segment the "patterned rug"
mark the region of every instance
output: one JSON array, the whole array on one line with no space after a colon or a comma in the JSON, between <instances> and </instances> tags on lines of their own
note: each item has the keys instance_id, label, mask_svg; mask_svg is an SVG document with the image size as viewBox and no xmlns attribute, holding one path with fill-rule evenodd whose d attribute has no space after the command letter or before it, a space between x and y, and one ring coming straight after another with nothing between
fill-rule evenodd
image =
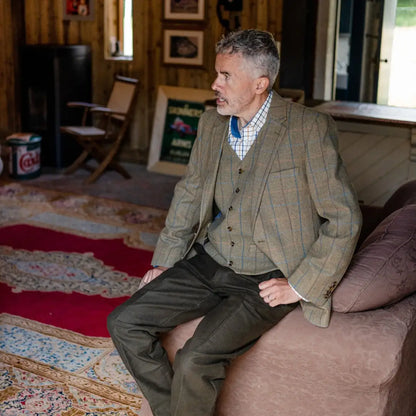
<instances>
[{"instance_id":1,"label":"patterned rug","mask_svg":"<svg viewBox=\"0 0 416 416\"><path fill-rule=\"evenodd\" d=\"M142 275L149 266L155 242L164 222L165 211L105 199L46 190L14 183L0 186L0 415L5 416L143 416L141 393L122 363L107 333L106 320L107 314L137 290Z\"/></svg>"},{"instance_id":2,"label":"patterned rug","mask_svg":"<svg viewBox=\"0 0 416 416\"><path fill-rule=\"evenodd\" d=\"M72 416L100 416L104 415L123 416L139 415L142 401L140 392L122 363L109 338L88 337L76 333L3 313L0 317L0 415L5 416L41 415Z\"/></svg>"},{"instance_id":3,"label":"patterned rug","mask_svg":"<svg viewBox=\"0 0 416 416\"><path fill-rule=\"evenodd\" d=\"M127 246L152 250L155 244L157 236L163 226L166 214L164 210L136 205L123 202L83 195L69 194L58 191L46 190L17 183L13 183L0 186L0 226L18 224L28 224L65 232L96 239L115 238L122 238Z\"/></svg>"}]
</instances>

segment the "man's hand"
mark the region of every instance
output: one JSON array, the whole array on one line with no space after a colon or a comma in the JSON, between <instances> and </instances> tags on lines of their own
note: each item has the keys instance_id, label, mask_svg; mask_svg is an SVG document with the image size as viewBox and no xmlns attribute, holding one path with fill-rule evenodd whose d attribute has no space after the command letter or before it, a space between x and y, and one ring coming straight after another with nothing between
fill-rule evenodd
<instances>
[{"instance_id":1,"label":"man's hand","mask_svg":"<svg viewBox=\"0 0 416 416\"><path fill-rule=\"evenodd\" d=\"M145 275L142 278L139 287L139 289L146 285L148 283L153 280L166 270L169 268L165 267L159 266L160 267L153 268L147 271Z\"/></svg>"},{"instance_id":2,"label":"man's hand","mask_svg":"<svg viewBox=\"0 0 416 416\"><path fill-rule=\"evenodd\" d=\"M273 307L283 304L289 304L297 302L302 298L291 288L286 278L272 278L272 279L259 283L260 295L266 303Z\"/></svg>"}]
</instances>

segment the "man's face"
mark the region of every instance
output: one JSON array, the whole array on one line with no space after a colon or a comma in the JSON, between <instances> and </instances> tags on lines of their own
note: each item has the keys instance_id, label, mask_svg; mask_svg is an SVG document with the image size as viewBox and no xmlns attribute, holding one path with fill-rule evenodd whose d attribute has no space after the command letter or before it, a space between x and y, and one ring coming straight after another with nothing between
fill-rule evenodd
<instances>
[{"instance_id":1,"label":"man's face","mask_svg":"<svg viewBox=\"0 0 416 416\"><path fill-rule=\"evenodd\" d=\"M216 56L215 69L217 74L216 78L211 87L215 91L217 99L216 101L218 113L222 115L233 115L238 117L248 123L258 110L258 96L256 92L257 79L254 76L251 63L246 60L239 54L219 54Z\"/></svg>"}]
</instances>

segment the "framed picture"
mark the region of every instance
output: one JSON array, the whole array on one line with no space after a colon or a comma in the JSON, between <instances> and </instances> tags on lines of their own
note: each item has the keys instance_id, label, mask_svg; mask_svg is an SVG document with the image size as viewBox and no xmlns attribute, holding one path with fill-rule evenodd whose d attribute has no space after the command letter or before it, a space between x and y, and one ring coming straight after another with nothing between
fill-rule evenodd
<instances>
[{"instance_id":1,"label":"framed picture","mask_svg":"<svg viewBox=\"0 0 416 416\"><path fill-rule=\"evenodd\" d=\"M164 34L163 63L166 64L185 65L190 66L203 66L204 46L204 32L201 30L187 30L165 29Z\"/></svg>"},{"instance_id":2,"label":"framed picture","mask_svg":"<svg viewBox=\"0 0 416 416\"><path fill-rule=\"evenodd\" d=\"M170 20L203 20L204 18L205 5L204 0L164 0L164 18Z\"/></svg>"},{"instance_id":3,"label":"framed picture","mask_svg":"<svg viewBox=\"0 0 416 416\"><path fill-rule=\"evenodd\" d=\"M196 137L198 123L201 115L206 109L205 102L214 99L214 91L189 88L167 86L159 86L150 147L147 170L171 175L182 176L185 172L186 168L194 141Z\"/></svg>"},{"instance_id":4,"label":"framed picture","mask_svg":"<svg viewBox=\"0 0 416 416\"><path fill-rule=\"evenodd\" d=\"M94 18L94 0L62 0L63 8L63 19L66 20L80 20L78 21L93 20Z\"/></svg>"}]
</instances>

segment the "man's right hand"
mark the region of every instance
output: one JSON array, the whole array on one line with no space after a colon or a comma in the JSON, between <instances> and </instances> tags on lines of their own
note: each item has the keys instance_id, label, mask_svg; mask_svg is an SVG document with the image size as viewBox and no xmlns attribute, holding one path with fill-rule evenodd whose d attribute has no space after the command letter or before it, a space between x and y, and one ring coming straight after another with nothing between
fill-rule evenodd
<instances>
[{"instance_id":1,"label":"man's right hand","mask_svg":"<svg viewBox=\"0 0 416 416\"><path fill-rule=\"evenodd\" d=\"M145 275L142 278L140 283L139 288L140 289L153 280L166 270L169 268L160 266L151 269L147 271Z\"/></svg>"}]
</instances>

